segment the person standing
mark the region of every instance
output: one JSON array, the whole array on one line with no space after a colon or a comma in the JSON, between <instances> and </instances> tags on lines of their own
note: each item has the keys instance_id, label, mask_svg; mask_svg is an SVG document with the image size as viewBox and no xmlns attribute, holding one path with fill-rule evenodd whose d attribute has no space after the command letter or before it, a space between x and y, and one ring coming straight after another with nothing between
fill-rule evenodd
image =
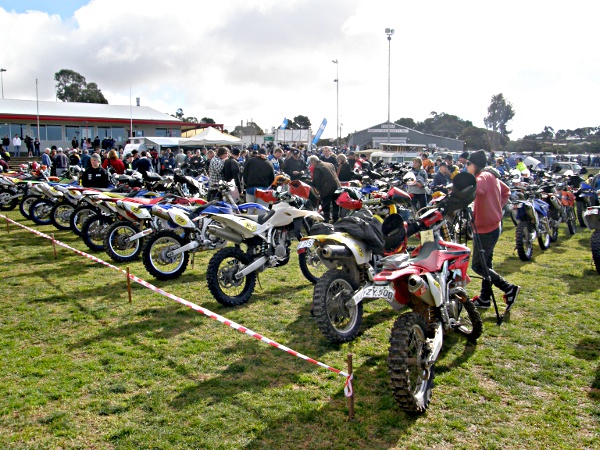
<instances>
[{"instance_id":1,"label":"person standing","mask_svg":"<svg viewBox=\"0 0 600 450\"><path fill-rule=\"evenodd\" d=\"M257 156L248 158L243 169L243 179L246 190L246 202L255 202L268 207L267 203L259 199L256 199L255 194L256 189L267 189L273 182L275 178L273 166L271 164L267 159L266 151L264 149L257 151L259 152Z\"/></svg>"},{"instance_id":2,"label":"person standing","mask_svg":"<svg viewBox=\"0 0 600 450\"><path fill-rule=\"evenodd\" d=\"M135 167L136 170L141 173L144 178L146 178L148 174L152 172L152 165L147 153L144 149L141 153L141 155L139 159L138 157L137 163Z\"/></svg>"},{"instance_id":3,"label":"person standing","mask_svg":"<svg viewBox=\"0 0 600 450\"><path fill-rule=\"evenodd\" d=\"M125 174L125 167L123 161L120 160L116 151L114 149L109 152L107 157L102 164L102 168L106 170L109 166L113 168L116 174Z\"/></svg>"},{"instance_id":4,"label":"person standing","mask_svg":"<svg viewBox=\"0 0 600 450\"><path fill-rule=\"evenodd\" d=\"M79 148L79 142L77 138L78 137L73 137L71 144L73 149L75 149Z\"/></svg>"},{"instance_id":5,"label":"person standing","mask_svg":"<svg viewBox=\"0 0 600 450\"><path fill-rule=\"evenodd\" d=\"M28 157L33 157L33 139L29 136L27 134L24 140L26 148L28 153Z\"/></svg>"},{"instance_id":6,"label":"person standing","mask_svg":"<svg viewBox=\"0 0 600 450\"><path fill-rule=\"evenodd\" d=\"M80 159L80 163L81 167L85 169L89 167L91 168L89 151L86 149L85 151L84 149Z\"/></svg>"},{"instance_id":7,"label":"person standing","mask_svg":"<svg viewBox=\"0 0 600 450\"><path fill-rule=\"evenodd\" d=\"M34 157L38 157L41 156L40 153L40 146L41 144L39 138L36 137L33 143L34 147Z\"/></svg>"},{"instance_id":8,"label":"person standing","mask_svg":"<svg viewBox=\"0 0 600 450\"><path fill-rule=\"evenodd\" d=\"M467 172L475 176L477 181L476 194L473 209L474 232L477 236L473 239L474 244L472 264L473 271L483 277L480 295L473 298L474 305L482 309L487 309L491 306L492 285L503 291L507 312L511 309L521 290L520 286L509 283L493 269L493 253L500 234L500 223L502 219L503 209L510 196L510 189L492 173L484 170L487 164L487 159L484 151L480 150L470 154L467 164ZM485 278L485 266L487 266L491 280Z\"/></svg>"},{"instance_id":9,"label":"person standing","mask_svg":"<svg viewBox=\"0 0 600 450\"><path fill-rule=\"evenodd\" d=\"M10 140L8 136L9 135L5 135L2 140L2 146L5 153L7 153L9 152L10 144Z\"/></svg>"},{"instance_id":10,"label":"person standing","mask_svg":"<svg viewBox=\"0 0 600 450\"><path fill-rule=\"evenodd\" d=\"M50 148L45 148L44 152L42 156L41 164L46 166L49 170L50 169L52 165L52 161L50 157L50 152L51 152Z\"/></svg>"},{"instance_id":11,"label":"person standing","mask_svg":"<svg viewBox=\"0 0 600 450\"><path fill-rule=\"evenodd\" d=\"M53 160L56 171L56 176L60 177L63 172L67 170L69 162L67 155L65 155L62 148L58 148L57 153Z\"/></svg>"},{"instance_id":12,"label":"person standing","mask_svg":"<svg viewBox=\"0 0 600 450\"><path fill-rule=\"evenodd\" d=\"M442 161L439 165L439 169L433 178L432 185L436 187L441 186L446 186L450 180L450 175L447 164L446 162Z\"/></svg>"},{"instance_id":13,"label":"person standing","mask_svg":"<svg viewBox=\"0 0 600 450\"><path fill-rule=\"evenodd\" d=\"M218 197L218 193L219 185L221 181L225 181L224 172L225 161L229 155L229 149L222 147L217 150L216 156L211 159L209 165L209 189L207 197L207 200L210 201Z\"/></svg>"},{"instance_id":14,"label":"person standing","mask_svg":"<svg viewBox=\"0 0 600 450\"><path fill-rule=\"evenodd\" d=\"M334 166L337 171L338 163L336 156L332 153L332 152L330 147L326 146L322 148L322 154L320 158L322 161L327 162L334 165Z\"/></svg>"},{"instance_id":15,"label":"person standing","mask_svg":"<svg viewBox=\"0 0 600 450\"><path fill-rule=\"evenodd\" d=\"M291 150L291 157L286 159L283 165L282 171L289 175L291 180L297 180L306 174L307 169L304 160L300 154L300 150L296 148Z\"/></svg>"},{"instance_id":16,"label":"person standing","mask_svg":"<svg viewBox=\"0 0 600 450\"><path fill-rule=\"evenodd\" d=\"M15 135L13 139L14 155L15 157L19 157L20 155L20 147L22 143L22 142L18 134L15 134Z\"/></svg>"},{"instance_id":17,"label":"person standing","mask_svg":"<svg viewBox=\"0 0 600 450\"><path fill-rule=\"evenodd\" d=\"M237 147L231 150L228 160L226 158L223 169L223 174L225 181L229 182L233 181L234 182L238 192L238 200L240 195L243 191L241 169L240 165L237 160L241 151Z\"/></svg>"},{"instance_id":18,"label":"person standing","mask_svg":"<svg viewBox=\"0 0 600 450\"><path fill-rule=\"evenodd\" d=\"M92 166L84 170L81 176L81 183L84 187L107 188L109 184L109 179L106 170L101 167L101 156L97 153L93 153L90 158L90 165Z\"/></svg>"},{"instance_id":19,"label":"person standing","mask_svg":"<svg viewBox=\"0 0 600 450\"><path fill-rule=\"evenodd\" d=\"M413 195L411 202L414 207L418 210L426 206L427 202L426 193L426 189L428 177L426 172L422 168L422 162L419 157L413 158L413 166L410 172L415 176L415 181L407 186L407 192Z\"/></svg>"},{"instance_id":20,"label":"person standing","mask_svg":"<svg viewBox=\"0 0 600 450\"><path fill-rule=\"evenodd\" d=\"M309 164L313 167L313 186L319 191L324 219L328 223L332 218L334 223L339 219L339 207L335 202L337 196L335 193L341 186L339 179L338 179L334 165L320 160L315 154L308 157Z\"/></svg>"},{"instance_id":21,"label":"person standing","mask_svg":"<svg viewBox=\"0 0 600 450\"><path fill-rule=\"evenodd\" d=\"M342 183L347 183L353 179L354 179L355 175L349 162L345 154L341 153L337 155L337 159L338 165L337 172L338 180Z\"/></svg>"}]
</instances>

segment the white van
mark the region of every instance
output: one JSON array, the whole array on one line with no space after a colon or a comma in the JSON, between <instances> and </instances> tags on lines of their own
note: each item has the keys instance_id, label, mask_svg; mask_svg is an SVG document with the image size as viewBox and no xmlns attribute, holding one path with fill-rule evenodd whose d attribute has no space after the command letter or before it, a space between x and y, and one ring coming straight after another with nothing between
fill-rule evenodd
<instances>
[{"instance_id":1,"label":"white van","mask_svg":"<svg viewBox=\"0 0 600 450\"><path fill-rule=\"evenodd\" d=\"M376 151L370 154L370 161L374 164L381 160L383 161L383 164L397 163L412 162L413 158L421 156L419 152L394 152Z\"/></svg>"},{"instance_id":2,"label":"white van","mask_svg":"<svg viewBox=\"0 0 600 450\"><path fill-rule=\"evenodd\" d=\"M141 137L132 137L128 139L123 151L123 159L125 159L129 153L130 153L134 150L138 150L138 152L144 151L149 149L146 144L145 138Z\"/></svg>"}]
</instances>

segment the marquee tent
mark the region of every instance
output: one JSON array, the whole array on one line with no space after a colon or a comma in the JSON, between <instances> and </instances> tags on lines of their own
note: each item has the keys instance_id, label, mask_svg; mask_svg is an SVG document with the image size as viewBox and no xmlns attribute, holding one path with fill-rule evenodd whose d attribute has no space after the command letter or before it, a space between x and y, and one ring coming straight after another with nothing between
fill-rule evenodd
<instances>
[{"instance_id":1,"label":"marquee tent","mask_svg":"<svg viewBox=\"0 0 600 450\"><path fill-rule=\"evenodd\" d=\"M179 143L180 146L194 146L217 145L234 145L241 144L242 140L211 127L208 127L200 133L189 138L180 138Z\"/></svg>"}]
</instances>

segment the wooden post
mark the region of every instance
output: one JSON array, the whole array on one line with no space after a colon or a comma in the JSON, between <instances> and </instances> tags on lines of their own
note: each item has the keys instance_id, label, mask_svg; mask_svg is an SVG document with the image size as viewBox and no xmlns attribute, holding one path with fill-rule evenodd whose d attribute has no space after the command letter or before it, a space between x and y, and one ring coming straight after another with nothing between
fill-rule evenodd
<instances>
[{"instance_id":1,"label":"wooden post","mask_svg":"<svg viewBox=\"0 0 600 450\"><path fill-rule=\"evenodd\" d=\"M6 230L8 234L10 232L9 227L9 220L6 216Z\"/></svg>"},{"instance_id":2,"label":"wooden post","mask_svg":"<svg viewBox=\"0 0 600 450\"><path fill-rule=\"evenodd\" d=\"M194 270L195 258L195 252L192 252L191 257L192 258L191 263L191 269Z\"/></svg>"},{"instance_id":3,"label":"wooden post","mask_svg":"<svg viewBox=\"0 0 600 450\"><path fill-rule=\"evenodd\" d=\"M354 389L352 389L352 393L351 394L348 398L349 417L349 421L354 419ZM352 355L350 352L347 356L348 372L349 375L352 375L353 371L352 362Z\"/></svg>"},{"instance_id":4,"label":"wooden post","mask_svg":"<svg viewBox=\"0 0 600 450\"><path fill-rule=\"evenodd\" d=\"M130 270L129 266L126 267L127 285L128 297L129 303L132 303L131 283L130 274Z\"/></svg>"},{"instance_id":5,"label":"wooden post","mask_svg":"<svg viewBox=\"0 0 600 450\"><path fill-rule=\"evenodd\" d=\"M51 236L52 237L52 241L54 254L54 258L57 259L57 253L55 240L54 235L53 233Z\"/></svg>"}]
</instances>

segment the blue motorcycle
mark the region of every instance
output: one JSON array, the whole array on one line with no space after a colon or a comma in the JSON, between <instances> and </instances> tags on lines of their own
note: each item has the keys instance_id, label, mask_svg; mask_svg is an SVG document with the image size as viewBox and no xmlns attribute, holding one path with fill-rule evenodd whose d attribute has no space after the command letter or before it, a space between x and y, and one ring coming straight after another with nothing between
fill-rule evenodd
<instances>
[{"instance_id":1,"label":"blue motorcycle","mask_svg":"<svg viewBox=\"0 0 600 450\"><path fill-rule=\"evenodd\" d=\"M513 205L513 218L516 222L516 248L519 258L523 261L531 261L533 253L533 243L536 238L541 249L546 250L550 245L551 237L548 215L550 208L548 204L539 198L540 192L538 186L531 185L523 189L520 189L517 193L517 198L512 201Z\"/></svg>"}]
</instances>

